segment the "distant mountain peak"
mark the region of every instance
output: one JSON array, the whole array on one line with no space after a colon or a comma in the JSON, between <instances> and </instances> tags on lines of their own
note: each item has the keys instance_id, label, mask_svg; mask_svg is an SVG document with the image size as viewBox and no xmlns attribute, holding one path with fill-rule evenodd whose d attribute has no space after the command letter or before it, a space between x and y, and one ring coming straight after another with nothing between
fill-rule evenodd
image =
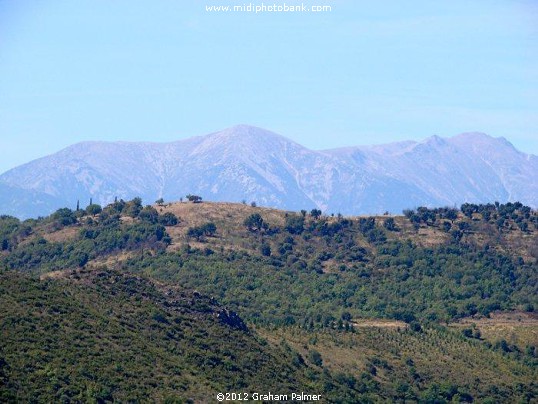
<instances>
[{"instance_id":1,"label":"distant mountain peak","mask_svg":"<svg viewBox=\"0 0 538 404\"><path fill-rule=\"evenodd\" d=\"M443 146L447 145L446 139L441 137L437 135L434 135L429 137L418 143L418 144L422 144L434 146Z\"/></svg>"},{"instance_id":2,"label":"distant mountain peak","mask_svg":"<svg viewBox=\"0 0 538 404\"><path fill-rule=\"evenodd\" d=\"M178 200L189 193L201 195L205 200L222 201L256 201L259 205L294 210L318 208L328 212L351 214L397 212L410 207L456 205L465 202L518 201L534 207L538 206L538 158L519 152L505 138L494 138L481 132L470 132L447 138L435 135L420 141L404 141L385 145L352 147L319 151L311 150L274 132L250 125L241 124L213 133L167 143L133 142L84 142L10 170L0 176L0 212L25 217L49 214L52 207L75 207L77 200L106 204L117 198L130 199L139 195L147 204L161 197L168 201Z\"/></svg>"},{"instance_id":3,"label":"distant mountain peak","mask_svg":"<svg viewBox=\"0 0 538 404\"><path fill-rule=\"evenodd\" d=\"M271 131L258 127L250 125L243 124L239 124L222 130L211 134L208 136L216 136L238 138L245 137L247 138L252 137L270 137L274 138L285 139L284 137Z\"/></svg>"},{"instance_id":4,"label":"distant mountain peak","mask_svg":"<svg viewBox=\"0 0 538 404\"><path fill-rule=\"evenodd\" d=\"M450 142L458 144L462 146L466 144L470 146L477 147L482 147L486 145L504 146L516 151L516 149L513 144L504 137L494 137L484 133L480 132L465 132L450 138Z\"/></svg>"},{"instance_id":5,"label":"distant mountain peak","mask_svg":"<svg viewBox=\"0 0 538 404\"><path fill-rule=\"evenodd\" d=\"M455 139L476 142L484 142L501 141L509 143L505 138L501 137L494 137L482 132L464 132L454 136L449 139Z\"/></svg>"}]
</instances>

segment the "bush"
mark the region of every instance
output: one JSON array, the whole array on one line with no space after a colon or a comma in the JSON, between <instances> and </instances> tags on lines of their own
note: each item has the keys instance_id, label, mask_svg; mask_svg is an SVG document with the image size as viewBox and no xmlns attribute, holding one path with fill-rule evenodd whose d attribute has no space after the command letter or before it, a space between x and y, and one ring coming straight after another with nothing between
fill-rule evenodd
<instances>
[{"instance_id":1,"label":"bush","mask_svg":"<svg viewBox=\"0 0 538 404\"><path fill-rule=\"evenodd\" d=\"M304 219L302 216L296 215L291 215L286 218L285 229L291 234L301 234L304 230Z\"/></svg>"},{"instance_id":2,"label":"bush","mask_svg":"<svg viewBox=\"0 0 538 404\"><path fill-rule=\"evenodd\" d=\"M396 231L397 229L394 218L387 218L383 224L386 229L390 231Z\"/></svg>"},{"instance_id":3,"label":"bush","mask_svg":"<svg viewBox=\"0 0 538 404\"><path fill-rule=\"evenodd\" d=\"M199 241L203 240L204 236L213 236L216 232L217 228L215 224L212 222L208 222L208 223L198 226L189 228L187 232L187 236L193 238L197 239Z\"/></svg>"},{"instance_id":4,"label":"bush","mask_svg":"<svg viewBox=\"0 0 538 404\"><path fill-rule=\"evenodd\" d=\"M179 220L174 214L170 212L167 212L160 216L159 215L158 221L161 225L166 226L174 226L178 224Z\"/></svg>"},{"instance_id":5,"label":"bush","mask_svg":"<svg viewBox=\"0 0 538 404\"><path fill-rule=\"evenodd\" d=\"M260 250L262 255L266 256L270 256L271 254L271 249L269 245L265 243L261 245Z\"/></svg>"},{"instance_id":6,"label":"bush","mask_svg":"<svg viewBox=\"0 0 538 404\"><path fill-rule=\"evenodd\" d=\"M200 203L202 202L202 198L201 196L188 194L186 197L190 202L196 203Z\"/></svg>"},{"instance_id":7,"label":"bush","mask_svg":"<svg viewBox=\"0 0 538 404\"><path fill-rule=\"evenodd\" d=\"M159 215L156 209L150 206L147 206L141 210L138 216L141 220L154 224L158 222Z\"/></svg>"},{"instance_id":8,"label":"bush","mask_svg":"<svg viewBox=\"0 0 538 404\"><path fill-rule=\"evenodd\" d=\"M247 230L252 231L258 231L262 229L264 224L264 223L263 219L259 213L255 213L250 215L245 219L243 223L247 229Z\"/></svg>"},{"instance_id":9,"label":"bush","mask_svg":"<svg viewBox=\"0 0 538 404\"><path fill-rule=\"evenodd\" d=\"M56 211L56 212L52 214L52 219L58 223L63 226L67 226L76 223L77 221L75 213L70 209L68 208L61 208Z\"/></svg>"},{"instance_id":10,"label":"bush","mask_svg":"<svg viewBox=\"0 0 538 404\"><path fill-rule=\"evenodd\" d=\"M321 355L318 351L314 350L310 350L309 352L308 350L308 360L313 364L320 367L324 364L323 363Z\"/></svg>"},{"instance_id":11,"label":"bush","mask_svg":"<svg viewBox=\"0 0 538 404\"><path fill-rule=\"evenodd\" d=\"M86 213L89 215L96 215L100 213L101 213L102 209L100 205L96 204L90 204L86 209Z\"/></svg>"}]
</instances>

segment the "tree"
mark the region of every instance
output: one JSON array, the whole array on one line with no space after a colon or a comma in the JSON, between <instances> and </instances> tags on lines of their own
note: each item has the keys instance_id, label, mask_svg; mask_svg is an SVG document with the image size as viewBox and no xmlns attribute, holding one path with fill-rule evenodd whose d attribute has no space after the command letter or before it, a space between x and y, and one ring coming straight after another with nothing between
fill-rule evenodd
<instances>
[{"instance_id":1,"label":"tree","mask_svg":"<svg viewBox=\"0 0 538 404\"><path fill-rule=\"evenodd\" d=\"M147 206L141 210L138 216L140 219L148 222L153 224L157 223L159 216L159 215L156 209L149 205Z\"/></svg>"},{"instance_id":2,"label":"tree","mask_svg":"<svg viewBox=\"0 0 538 404\"><path fill-rule=\"evenodd\" d=\"M216 225L212 222L208 222L200 226L192 227L187 230L187 237L194 238L199 241L203 240L204 236L214 236L214 233L215 235L217 229Z\"/></svg>"},{"instance_id":3,"label":"tree","mask_svg":"<svg viewBox=\"0 0 538 404\"><path fill-rule=\"evenodd\" d=\"M212 222L209 222L201 226L204 235L209 236L214 236L214 233L215 235L217 229L216 225Z\"/></svg>"},{"instance_id":4,"label":"tree","mask_svg":"<svg viewBox=\"0 0 538 404\"><path fill-rule=\"evenodd\" d=\"M321 215L322 214L321 210L317 209L312 209L310 213L310 214L314 219L318 219Z\"/></svg>"},{"instance_id":5,"label":"tree","mask_svg":"<svg viewBox=\"0 0 538 404\"><path fill-rule=\"evenodd\" d=\"M164 200L162 197L158 199L154 202L158 205L162 205L164 204Z\"/></svg>"},{"instance_id":6,"label":"tree","mask_svg":"<svg viewBox=\"0 0 538 404\"><path fill-rule=\"evenodd\" d=\"M473 212L474 214L477 210L477 205L468 203L465 203L461 205L460 209L461 211L466 217L471 218L472 218Z\"/></svg>"},{"instance_id":7,"label":"tree","mask_svg":"<svg viewBox=\"0 0 538 404\"><path fill-rule=\"evenodd\" d=\"M447 220L448 218L452 223L456 218L457 220L457 210L452 208L448 208L444 216Z\"/></svg>"},{"instance_id":8,"label":"tree","mask_svg":"<svg viewBox=\"0 0 538 404\"><path fill-rule=\"evenodd\" d=\"M76 223L77 220L75 215L71 209L67 208L60 208L62 209L58 209L54 214L53 212L52 218L58 223L63 226L67 226Z\"/></svg>"},{"instance_id":9,"label":"tree","mask_svg":"<svg viewBox=\"0 0 538 404\"><path fill-rule=\"evenodd\" d=\"M127 203L121 199L118 201L115 197L115 202L106 206L104 209L110 213L114 214L121 214L126 207Z\"/></svg>"},{"instance_id":10,"label":"tree","mask_svg":"<svg viewBox=\"0 0 538 404\"><path fill-rule=\"evenodd\" d=\"M473 336L473 330L469 328L466 328L462 330L462 335L467 338L472 338Z\"/></svg>"},{"instance_id":11,"label":"tree","mask_svg":"<svg viewBox=\"0 0 538 404\"><path fill-rule=\"evenodd\" d=\"M285 228L289 233L294 234L301 234L304 230L304 219L302 216L296 215L291 215L286 218Z\"/></svg>"},{"instance_id":12,"label":"tree","mask_svg":"<svg viewBox=\"0 0 538 404\"><path fill-rule=\"evenodd\" d=\"M158 220L161 225L168 226L174 226L178 224L179 222L179 218L178 220L177 216L170 212L167 212L160 216Z\"/></svg>"},{"instance_id":13,"label":"tree","mask_svg":"<svg viewBox=\"0 0 538 404\"><path fill-rule=\"evenodd\" d=\"M388 217L384 222L384 224L383 224L386 229L390 231L396 231L397 229L394 218Z\"/></svg>"},{"instance_id":14,"label":"tree","mask_svg":"<svg viewBox=\"0 0 538 404\"><path fill-rule=\"evenodd\" d=\"M369 218L360 218L358 223L359 227L359 231L364 234L374 229L375 227L375 218L371 217L367 217Z\"/></svg>"},{"instance_id":15,"label":"tree","mask_svg":"<svg viewBox=\"0 0 538 404\"><path fill-rule=\"evenodd\" d=\"M191 238L195 238L196 240L201 241L203 237L204 234L201 228L199 226L197 227L190 227L187 231L187 237Z\"/></svg>"},{"instance_id":16,"label":"tree","mask_svg":"<svg viewBox=\"0 0 538 404\"><path fill-rule=\"evenodd\" d=\"M89 215L95 215L101 213L102 209L100 205L96 204L90 204L86 209L86 213Z\"/></svg>"},{"instance_id":17,"label":"tree","mask_svg":"<svg viewBox=\"0 0 538 404\"><path fill-rule=\"evenodd\" d=\"M260 250L261 250L261 254L265 256L270 256L271 254L271 249L269 245L269 244L264 243L263 245L262 243Z\"/></svg>"},{"instance_id":18,"label":"tree","mask_svg":"<svg viewBox=\"0 0 538 404\"><path fill-rule=\"evenodd\" d=\"M253 232L258 231L260 231L263 227L264 223L263 219L259 213L255 213L250 215L244 220L244 224L248 230Z\"/></svg>"},{"instance_id":19,"label":"tree","mask_svg":"<svg viewBox=\"0 0 538 404\"><path fill-rule=\"evenodd\" d=\"M202 197L197 195L187 194L186 197L190 202L197 203L201 203L202 201Z\"/></svg>"},{"instance_id":20,"label":"tree","mask_svg":"<svg viewBox=\"0 0 538 404\"><path fill-rule=\"evenodd\" d=\"M320 367L324 364L323 363L321 355L318 351L314 350L310 350L309 352L308 350L308 360L313 364Z\"/></svg>"},{"instance_id":21,"label":"tree","mask_svg":"<svg viewBox=\"0 0 538 404\"><path fill-rule=\"evenodd\" d=\"M142 199L139 197L135 197L130 201L126 203L124 208L126 214L134 218L137 217L142 209Z\"/></svg>"}]
</instances>

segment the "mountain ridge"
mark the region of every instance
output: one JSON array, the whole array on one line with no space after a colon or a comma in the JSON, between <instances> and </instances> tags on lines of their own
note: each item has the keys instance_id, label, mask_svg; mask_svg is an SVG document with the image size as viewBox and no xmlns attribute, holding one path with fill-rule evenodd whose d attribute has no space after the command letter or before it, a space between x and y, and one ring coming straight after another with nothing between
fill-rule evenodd
<instances>
[{"instance_id":1,"label":"mountain ridge","mask_svg":"<svg viewBox=\"0 0 538 404\"><path fill-rule=\"evenodd\" d=\"M35 198L27 197L22 205L10 199L0 190L2 213L25 217L48 214L52 205L74 207L79 200L83 203L91 198L97 203L106 204L117 198L130 199L138 195L148 203L160 198L176 201L188 193L200 194L206 199L218 201L254 201L262 205L293 210L318 208L324 211L348 214L392 212L419 205L432 206L457 205L465 202L520 201L536 208L538 203L538 157L518 151L506 138L494 138L479 132L469 132L446 138L434 135L421 141L407 141L371 146L354 146L324 150L311 150L274 132L243 124L205 135L169 142L117 142L95 141L77 143L52 154L11 169L0 175L0 185L17 189L19 193L38 193L52 200L40 205L31 202Z\"/></svg>"}]
</instances>

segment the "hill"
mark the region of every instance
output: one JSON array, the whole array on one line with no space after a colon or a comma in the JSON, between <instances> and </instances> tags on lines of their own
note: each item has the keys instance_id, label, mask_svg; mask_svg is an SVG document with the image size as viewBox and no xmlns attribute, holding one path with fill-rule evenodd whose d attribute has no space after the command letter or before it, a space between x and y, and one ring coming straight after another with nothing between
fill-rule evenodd
<instances>
[{"instance_id":1,"label":"hill","mask_svg":"<svg viewBox=\"0 0 538 404\"><path fill-rule=\"evenodd\" d=\"M50 214L54 210L49 202L43 203L44 196L52 201L55 208L66 206L74 208L78 199L84 204L91 199L99 204L108 204L117 197L127 200L139 195L146 202L158 199L177 200L188 192L200 194L213 201L255 201L261 205L293 210L319 208L325 213L360 214L378 214L386 211L395 212L414 206L451 206L469 202L475 203L520 201L534 208L538 207L538 157L517 151L507 140L478 133L468 133L445 139L435 136L420 142L409 141L386 145L353 147L333 150L313 151L270 131L245 125L239 125L219 132L169 143L87 142L73 145L52 155L44 157L0 174L0 184L17 189L19 194L31 192L40 196L28 195L13 201L0 187L0 199L6 199L1 212L24 218Z\"/></svg>"},{"instance_id":2,"label":"hill","mask_svg":"<svg viewBox=\"0 0 538 404\"><path fill-rule=\"evenodd\" d=\"M316 383L306 377L307 366L296 354L277 345L271 346L248 331L245 325L235 314L220 307L211 299L179 288L157 285L145 279L111 271L73 271L60 279L40 281L15 273L0 273L0 317L2 328L0 367L0 396L3 402L12 401L69 402L152 401L183 402L190 399L197 402L214 401L217 393L239 389L289 392L295 389L317 389ZM317 377L321 377L321 371L312 370Z\"/></svg>"},{"instance_id":3,"label":"hill","mask_svg":"<svg viewBox=\"0 0 538 404\"><path fill-rule=\"evenodd\" d=\"M421 400L427 402L467 401L530 402L536 398L537 299L538 213L520 203L475 205L465 204L461 208L415 209L402 216L351 217L322 215L318 210L295 212L230 203L164 203L145 207L136 199L74 211L63 209L44 219L23 221L9 217L0 218L2 309L2 391L5 397L24 399L25 390L56 401L65 396L75 401L87 394L103 394L102 400L128 400L128 392L142 400L189 399L203 401L202 394L223 389L306 391L321 394L329 402ZM68 369L73 357L80 357L86 372ZM118 362L124 370L113 372Z\"/></svg>"}]
</instances>

